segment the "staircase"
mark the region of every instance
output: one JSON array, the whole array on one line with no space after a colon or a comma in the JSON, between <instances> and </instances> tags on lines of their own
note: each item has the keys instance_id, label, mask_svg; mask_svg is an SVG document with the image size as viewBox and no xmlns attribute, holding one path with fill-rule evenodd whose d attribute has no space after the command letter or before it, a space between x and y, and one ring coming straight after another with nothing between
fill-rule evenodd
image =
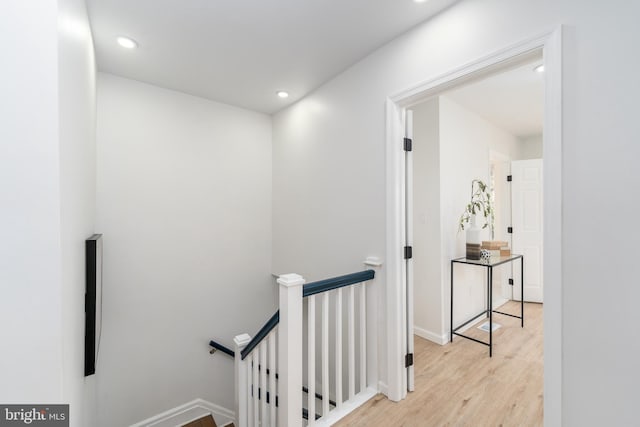
<instances>
[{"instance_id":1,"label":"staircase","mask_svg":"<svg viewBox=\"0 0 640 427\"><path fill-rule=\"evenodd\" d=\"M218 427L212 415L208 415L203 417L183 425L182 427ZM221 427L235 427L233 423L228 423Z\"/></svg>"},{"instance_id":2,"label":"staircase","mask_svg":"<svg viewBox=\"0 0 640 427\"><path fill-rule=\"evenodd\" d=\"M279 276L279 310L271 317L254 337L242 333L234 338L235 350L228 349L214 341L209 342L212 347L235 358L235 412L238 427L275 427L330 426L377 394L377 343L367 341L368 337L377 338L377 318L375 314L377 303L376 272L381 266L377 259L368 257L363 271L306 284L304 278L296 274Z\"/></svg>"}]
</instances>

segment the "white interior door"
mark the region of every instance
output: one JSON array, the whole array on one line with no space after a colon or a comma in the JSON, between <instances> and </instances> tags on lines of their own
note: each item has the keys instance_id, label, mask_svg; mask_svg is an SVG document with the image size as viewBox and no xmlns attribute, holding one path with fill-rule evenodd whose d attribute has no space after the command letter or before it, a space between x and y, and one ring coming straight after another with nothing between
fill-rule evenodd
<instances>
[{"instance_id":1,"label":"white interior door","mask_svg":"<svg viewBox=\"0 0 640 427\"><path fill-rule=\"evenodd\" d=\"M414 344L414 311L413 270L413 260L411 256L405 257L406 273L406 297L405 301L406 343L406 354L410 355L411 363L406 366L406 389L409 391L414 391L414 368L413 364ZM413 159L411 149L405 150L405 225L406 247L413 248ZM405 138L412 141L413 137L413 112L406 109L405 124Z\"/></svg>"},{"instance_id":2,"label":"white interior door","mask_svg":"<svg viewBox=\"0 0 640 427\"><path fill-rule=\"evenodd\" d=\"M543 191L542 175L543 163L541 158L531 160L513 161L511 166L512 182L512 201L513 253L524 255L524 300L532 302L543 302ZM521 275L519 262L513 262L514 278L513 294L516 301L521 299L520 279Z\"/></svg>"},{"instance_id":3,"label":"white interior door","mask_svg":"<svg viewBox=\"0 0 640 427\"><path fill-rule=\"evenodd\" d=\"M511 159L504 154L490 151L490 185L494 192L494 223L495 227L493 240L506 241L511 248L513 244L511 238L511 234L507 233L507 228L512 224L511 217L512 213L511 202L511 187L508 177L511 173ZM498 307L512 299L513 299L512 288L509 284L508 279L513 277L512 266L510 262L494 269L493 282L493 296L494 294L493 306Z\"/></svg>"}]
</instances>

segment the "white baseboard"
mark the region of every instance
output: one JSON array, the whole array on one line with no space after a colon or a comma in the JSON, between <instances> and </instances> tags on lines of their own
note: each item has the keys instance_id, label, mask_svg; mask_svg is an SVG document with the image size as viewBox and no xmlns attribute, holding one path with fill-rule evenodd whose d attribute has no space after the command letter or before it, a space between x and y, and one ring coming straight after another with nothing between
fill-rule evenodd
<instances>
[{"instance_id":1,"label":"white baseboard","mask_svg":"<svg viewBox=\"0 0 640 427\"><path fill-rule=\"evenodd\" d=\"M318 427L329 427L333 425L367 402L369 400L375 397L379 393L375 389L370 387L354 396L351 400L344 402L341 408L332 410L325 416L316 421L315 425Z\"/></svg>"},{"instance_id":2,"label":"white baseboard","mask_svg":"<svg viewBox=\"0 0 640 427\"><path fill-rule=\"evenodd\" d=\"M219 426L227 425L235 420L235 412L202 399L196 399L192 401L139 422L132 425L129 427L179 427L205 416L211 414L214 418Z\"/></svg>"},{"instance_id":3,"label":"white baseboard","mask_svg":"<svg viewBox=\"0 0 640 427\"><path fill-rule=\"evenodd\" d=\"M422 338L426 339L435 343L441 345L447 344L449 342L449 338L447 334L439 335L433 332L414 326L414 334Z\"/></svg>"},{"instance_id":4,"label":"white baseboard","mask_svg":"<svg viewBox=\"0 0 640 427\"><path fill-rule=\"evenodd\" d=\"M378 384L378 389L380 393L388 397L388 385L385 383L381 381L379 381Z\"/></svg>"}]
</instances>

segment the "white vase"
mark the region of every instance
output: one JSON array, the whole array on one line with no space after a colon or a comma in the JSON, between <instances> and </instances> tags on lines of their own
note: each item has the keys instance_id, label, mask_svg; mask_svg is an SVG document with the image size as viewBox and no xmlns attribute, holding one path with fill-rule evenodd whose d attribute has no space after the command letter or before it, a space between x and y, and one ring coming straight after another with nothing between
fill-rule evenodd
<instances>
[{"instance_id":1,"label":"white vase","mask_svg":"<svg viewBox=\"0 0 640 427\"><path fill-rule=\"evenodd\" d=\"M480 250L481 240L481 235L482 229L477 226L476 221L476 215L471 215L469 223L466 230L466 259L479 260L481 256Z\"/></svg>"}]
</instances>

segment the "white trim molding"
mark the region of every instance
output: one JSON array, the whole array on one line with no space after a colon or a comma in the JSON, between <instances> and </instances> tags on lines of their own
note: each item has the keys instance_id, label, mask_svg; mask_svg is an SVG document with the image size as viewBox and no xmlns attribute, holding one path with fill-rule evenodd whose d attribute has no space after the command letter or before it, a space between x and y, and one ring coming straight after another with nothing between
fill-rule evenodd
<instances>
[{"instance_id":1,"label":"white trim molding","mask_svg":"<svg viewBox=\"0 0 640 427\"><path fill-rule=\"evenodd\" d=\"M179 427L210 414L215 418L216 424L223 426L235 421L235 416L234 412L230 410L202 399L196 399L192 401L131 425L130 427Z\"/></svg>"},{"instance_id":2,"label":"white trim molding","mask_svg":"<svg viewBox=\"0 0 640 427\"><path fill-rule=\"evenodd\" d=\"M404 210L405 198L404 159L404 152L399 142L404 136L404 109L388 97L386 104L386 242L386 285L387 373L386 396L393 401L398 401L406 398L406 392L403 388L404 352L403 341L406 325L403 318L403 284L406 278L403 266L404 262L401 256L405 242Z\"/></svg>"},{"instance_id":3,"label":"white trim molding","mask_svg":"<svg viewBox=\"0 0 640 427\"><path fill-rule=\"evenodd\" d=\"M388 386L385 382L381 381L378 382L378 387L379 393L384 394L382 395L388 396Z\"/></svg>"},{"instance_id":4,"label":"white trim molding","mask_svg":"<svg viewBox=\"0 0 640 427\"><path fill-rule=\"evenodd\" d=\"M325 417L319 420L314 424L318 427L329 427L333 425L367 402L369 400L375 397L378 392L373 388L369 387L364 391L357 394L354 398L343 403L341 409L337 409L332 411Z\"/></svg>"},{"instance_id":5,"label":"white trim molding","mask_svg":"<svg viewBox=\"0 0 640 427\"><path fill-rule=\"evenodd\" d=\"M414 334L420 337L437 344L442 345L449 343L449 338L448 334L442 334L440 335L431 331L424 329L414 325Z\"/></svg>"},{"instance_id":6,"label":"white trim molding","mask_svg":"<svg viewBox=\"0 0 640 427\"><path fill-rule=\"evenodd\" d=\"M494 73L526 59L531 55L543 53L545 69L545 81L543 157L545 165L544 172L544 273L545 293L544 316L544 425L557 426L562 424L562 235L562 26L493 52L435 78L417 84L387 98L386 107L386 276L387 313L387 396L394 401L403 399L406 395L403 338L407 328L403 318L403 289L406 273L401 256L405 238L404 224L405 216L404 205L405 180L404 157L400 142L403 138L405 109L464 82Z\"/></svg>"}]
</instances>

